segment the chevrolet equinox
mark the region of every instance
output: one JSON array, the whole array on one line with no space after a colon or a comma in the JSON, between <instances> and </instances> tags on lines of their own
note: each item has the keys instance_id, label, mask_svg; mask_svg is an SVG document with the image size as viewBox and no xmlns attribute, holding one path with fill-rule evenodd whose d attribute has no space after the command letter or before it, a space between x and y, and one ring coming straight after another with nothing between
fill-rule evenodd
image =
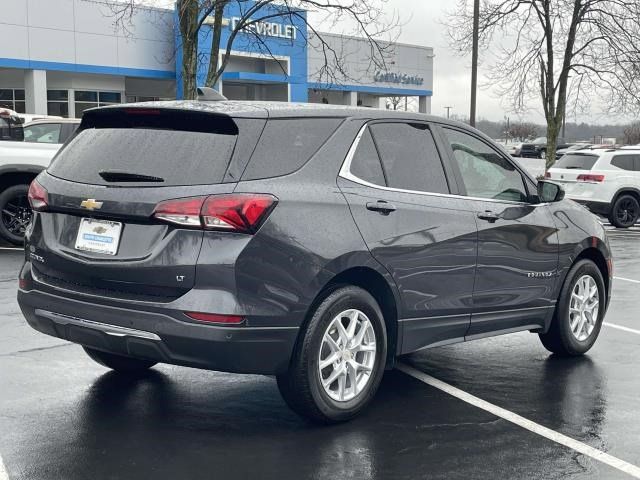
<instances>
[{"instance_id":1,"label":"chevrolet equinox","mask_svg":"<svg viewBox=\"0 0 640 480\"><path fill-rule=\"evenodd\" d=\"M597 217L567 198L557 184L532 179L506 152L481 133L462 124L417 114L347 107L224 101L146 103L98 108L85 113L78 131L30 186L29 199L35 214L26 232L25 263L19 278L18 300L27 322L38 331L80 344L91 359L118 372L140 372L159 362L229 372L274 375L286 403L297 413L320 423L340 422L355 416L372 400L385 370L393 367L396 357L421 349L519 331L536 332L547 350L562 356L582 355L590 349L599 334L612 289L612 259L605 232Z\"/></svg>"}]
</instances>

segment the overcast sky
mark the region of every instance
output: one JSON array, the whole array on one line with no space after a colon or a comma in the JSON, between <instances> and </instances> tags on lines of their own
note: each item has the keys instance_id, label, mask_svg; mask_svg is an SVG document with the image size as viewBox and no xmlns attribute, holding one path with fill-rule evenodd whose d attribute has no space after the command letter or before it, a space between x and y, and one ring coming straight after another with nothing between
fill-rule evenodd
<instances>
[{"instance_id":1,"label":"overcast sky","mask_svg":"<svg viewBox=\"0 0 640 480\"><path fill-rule=\"evenodd\" d=\"M445 106L451 106L453 114L468 117L469 112L470 82L470 56L461 58L453 53L447 43L446 27L442 24L451 10L457 2L453 0L386 0L389 14L397 13L402 23L398 38L400 42L433 47L435 55L434 64L434 83L432 103L432 113L436 115L446 115ZM481 88L478 93L477 117L498 121L503 120L505 116L510 116L512 121L519 119L544 123L544 118L538 101L531 104L527 113L519 117L506 111L494 92L489 89ZM617 123L614 118L608 118L600 115L595 110L588 115L580 116L576 120L597 123ZM484 66L481 52L481 63L479 71L479 83L483 83L484 77L483 72L490 62L487 58ZM170 0L146 0L166 7L174 2ZM349 26L345 26L345 32L352 33ZM345 33L338 32L332 27L332 33ZM315 19L312 13L310 21Z\"/></svg>"}]
</instances>

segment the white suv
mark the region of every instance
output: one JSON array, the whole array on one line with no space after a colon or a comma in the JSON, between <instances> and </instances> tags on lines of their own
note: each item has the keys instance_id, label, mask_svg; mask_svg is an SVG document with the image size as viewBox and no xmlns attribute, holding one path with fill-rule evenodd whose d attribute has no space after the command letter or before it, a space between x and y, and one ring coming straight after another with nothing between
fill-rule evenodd
<instances>
[{"instance_id":1,"label":"white suv","mask_svg":"<svg viewBox=\"0 0 640 480\"><path fill-rule=\"evenodd\" d=\"M619 228L628 228L634 225L640 215L640 145L632 147L583 149L568 152L547 171L546 177L564 186L567 197L588 207L592 212L607 216L611 224Z\"/></svg>"}]
</instances>

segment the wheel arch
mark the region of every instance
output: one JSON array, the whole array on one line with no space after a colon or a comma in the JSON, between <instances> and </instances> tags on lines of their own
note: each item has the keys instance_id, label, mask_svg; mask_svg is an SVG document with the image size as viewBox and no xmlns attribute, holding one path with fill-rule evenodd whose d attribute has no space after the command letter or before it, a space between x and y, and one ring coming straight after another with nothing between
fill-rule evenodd
<instances>
[{"instance_id":1,"label":"wheel arch","mask_svg":"<svg viewBox=\"0 0 640 480\"><path fill-rule=\"evenodd\" d=\"M14 185L23 184L29 184L36 178L38 174L44 170L44 167L32 165L7 165L0 168L0 192Z\"/></svg>"},{"instance_id":2,"label":"wheel arch","mask_svg":"<svg viewBox=\"0 0 640 480\"><path fill-rule=\"evenodd\" d=\"M616 191L616 192L613 197L611 203L611 208L613 208L613 206L620 196L624 194L630 194L635 197L638 202L640 202L640 190L636 188L630 187L623 187Z\"/></svg>"},{"instance_id":3,"label":"wheel arch","mask_svg":"<svg viewBox=\"0 0 640 480\"><path fill-rule=\"evenodd\" d=\"M399 303L396 293L383 274L373 268L366 266L355 266L346 269L335 275L325 283L308 309L303 327L307 324L316 306L333 291L341 286L350 285L359 287L371 294L378 303L382 311L384 317L387 336L387 354L386 365L388 369L393 366L401 339L398 324L399 313L398 309Z\"/></svg>"},{"instance_id":4,"label":"wheel arch","mask_svg":"<svg viewBox=\"0 0 640 480\"><path fill-rule=\"evenodd\" d=\"M597 266L603 278L605 285L606 293L605 297L608 299L610 295L610 283L609 268L604 254L597 247L588 247L580 252L572 264L572 266L581 260L585 259L590 260Z\"/></svg>"}]
</instances>

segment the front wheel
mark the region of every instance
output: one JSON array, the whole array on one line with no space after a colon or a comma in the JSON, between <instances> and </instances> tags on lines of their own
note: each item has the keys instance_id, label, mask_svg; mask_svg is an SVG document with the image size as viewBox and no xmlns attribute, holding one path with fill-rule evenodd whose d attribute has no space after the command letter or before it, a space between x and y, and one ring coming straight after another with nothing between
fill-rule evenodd
<instances>
[{"instance_id":1,"label":"front wheel","mask_svg":"<svg viewBox=\"0 0 640 480\"><path fill-rule=\"evenodd\" d=\"M604 282L601 272L591 260L581 260L572 267L567 276L560 295L549 331L539 336L545 348L553 353L564 356L577 356L586 353L594 344L599 334L606 309L606 298Z\"/></svg>"},{"instance_id":2,"label":"front wheel","mask_svg":"<svg viewBox=\"0 0 640 480\"><path fill-rule=\"evenodd\" d=\"M617 198L613 205L609 216L609 220L612 225L618 228L628 228L634 225L640 215L640 204L634 196L630 195L622 195Z\"/></svg>"},{"instance_id":3,"label":"front wheel","mask_svg":"<svg viewBox=\"0 0 640 480\"><path fill-rule=\"evenodd\" d=\"M287 404L299 415L319 423L336 423L351 419L366 407L376 393L384 372L387 347L386 331L382 313L375 299L363 289L353 286L347 286L334 290L321 301L312 313L311 318L296 347L288 372L277 377L278 387Z\"/></svg>"},{"instance_id":4,"label":"front wheel","mask_svg":"<svg viewBox=\"0 0 640 480\"><path fill-rule=\"evenodd\" d=\"M31 220L33 214L28 199L28 185L14 185L0 193L0 238L14 245L21 245L24 241L24 237L26 229Z\"/></svg>"}]
</instances>

